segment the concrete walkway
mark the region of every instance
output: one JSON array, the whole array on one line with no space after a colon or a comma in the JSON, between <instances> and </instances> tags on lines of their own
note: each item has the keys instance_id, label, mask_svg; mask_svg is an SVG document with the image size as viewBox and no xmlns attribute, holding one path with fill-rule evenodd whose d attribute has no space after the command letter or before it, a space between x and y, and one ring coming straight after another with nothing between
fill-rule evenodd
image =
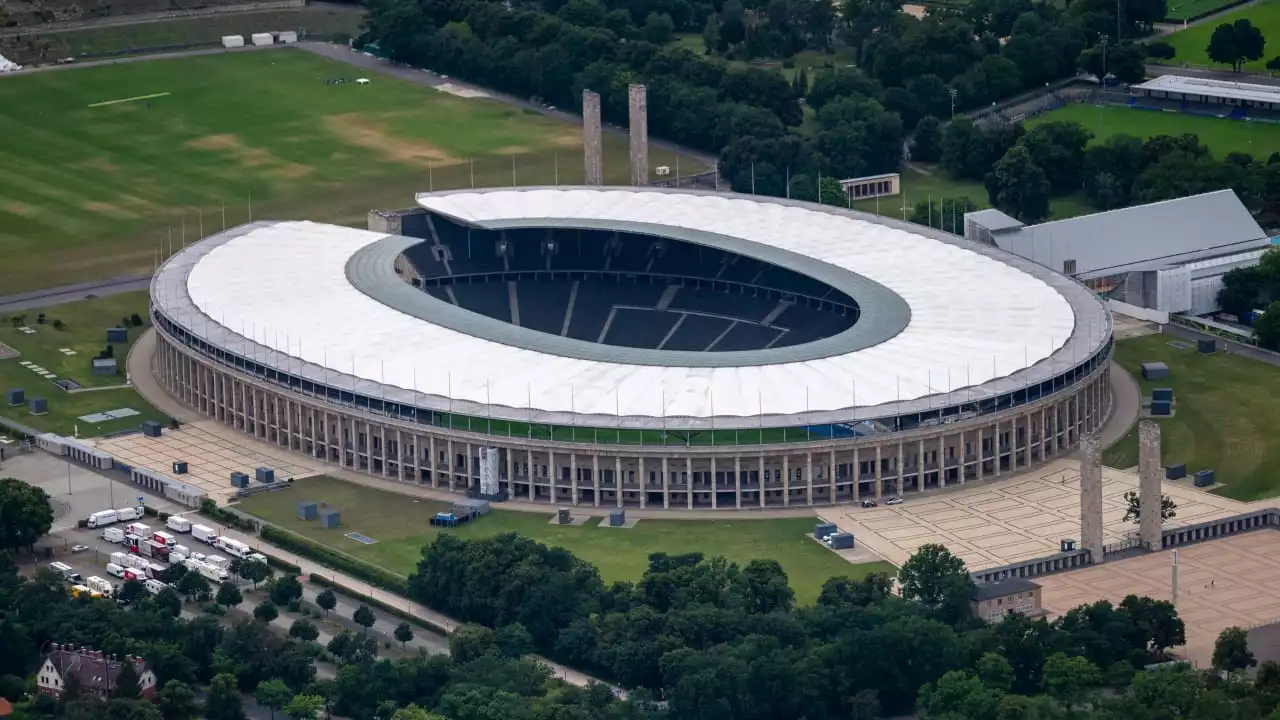
<instances>
[{"instance_id":1,"label":"concrete walkway","mask_svg":"<svg viewBox=\"0 0 1280 720\"><path fill-rule=\"evenodd\" d=\"M1113 406L1111 415L1099 434L1101 448L1107 448L1125 436L1138 420L1141 408L1141 392L1136 380L1121 366L1113 362L1111 366L1110 381L1112 389Z\"/></svg>"}]
</instances>

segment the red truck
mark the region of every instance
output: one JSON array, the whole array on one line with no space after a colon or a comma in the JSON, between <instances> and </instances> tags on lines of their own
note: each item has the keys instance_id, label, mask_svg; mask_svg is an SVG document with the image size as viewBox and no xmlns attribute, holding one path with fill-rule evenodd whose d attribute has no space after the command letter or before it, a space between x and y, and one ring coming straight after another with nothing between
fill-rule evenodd
<instances>
[{"instance_id":1,"label":"red truck","mask_svg":"<svg viewBox=\"0 0 1280 720\"><path fill-rule=\"evenodd\" d=\"M139 543L139 554L148 557L167 562L171 551L169 547L152 540L147 540Z\"/></svg>"}]
</instances>

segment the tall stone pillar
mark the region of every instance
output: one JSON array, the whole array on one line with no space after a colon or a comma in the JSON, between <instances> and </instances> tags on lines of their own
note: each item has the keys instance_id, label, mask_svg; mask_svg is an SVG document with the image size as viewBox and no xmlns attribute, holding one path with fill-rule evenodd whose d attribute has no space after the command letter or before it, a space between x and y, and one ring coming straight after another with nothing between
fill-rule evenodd
<instances>
[{"instance_id":1,"label":"tall stone pillar","mask_svg":"<svg viewBox=\"0 0 1280 720\"><path fill-rule=\"evenodd\" d=\"M1139 519L1140 537L1142 545L1151 551L1161 549L1161 492L1162 488L1161 469L1161 435L1159 425L1152 420L1142 420L1139 425L1139 481L1140 515Z\"/></svg>"},{"instance_id":2,"label":"tall stone pillar","mask_svg":"<svg viewBox=\"0 0 1280 720\"><path fill-rule=\"evenodd\" d=\"M583 134L585 169L585 185L594 186L603 185L602 134L600 96L595 92L588 90L584 90L582 99L583 107Z\"/></svg>"},{"instance_id":3,"label":"tall stone pillar","mask_svg":"<svg viewBox=\"0 0 1280 720\"><path fill-rule=\"evenodd\" d=\"M1080 469L1081 547L1090 551L1092 563L1101 563L1104 559L1103 503L1101 465L1101 448L1097 437L1092 434L1084 438Z\"/></svg>"},{"instance_id":4,"label":"tall stone pillar","mask_svg":"<svg viewBox=\"0 0 1280 720\"><path fill-rule=\"evenodd\" d=\"M649 172L647 130L647 86L632 83L629 87L629 127L631 182L632 186L644 186L648 184Z\"/></svg>"}]
</instances>

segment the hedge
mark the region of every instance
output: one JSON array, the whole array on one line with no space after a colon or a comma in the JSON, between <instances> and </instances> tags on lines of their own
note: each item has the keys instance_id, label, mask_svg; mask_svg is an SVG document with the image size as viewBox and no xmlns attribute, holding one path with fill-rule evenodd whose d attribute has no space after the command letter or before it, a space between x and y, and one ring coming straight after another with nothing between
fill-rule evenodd
<instances>
[{"instance_id":1,"label":"hedge","mask_svg":"<svg viewBox=\"0 0 1280 720\"><path fill-rule=\"evenodd\" d=\"M407 578L391 572L339 552L298 535L269 525L263 525L260 534L261 538L272 544L316 561L321 564L402 596L407 596Z\"/></svg>"},{"instance_id":2,"label":"hedge","mask_svg":"<svg viewBox=\"0 0 1280 720\"><path fill-rule=\"evenodd\" d=\"M308 576L310 582L323 587L330 588L349 597L359 599L371 606L396 617L410 622L438 634L447 636L450 632L444 627L436 624L424 618L414 615L403 609L387 603L348 587L322 575L313 573Z\"/></svg>"}]
</instances>

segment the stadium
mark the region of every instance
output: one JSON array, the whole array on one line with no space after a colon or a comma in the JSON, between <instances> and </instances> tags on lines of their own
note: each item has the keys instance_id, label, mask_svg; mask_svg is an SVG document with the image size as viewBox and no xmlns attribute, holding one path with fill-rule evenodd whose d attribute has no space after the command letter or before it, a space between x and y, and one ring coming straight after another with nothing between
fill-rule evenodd
<instances>
[{"instance_id":1,"label":"stadium","mask_svg":"<svg viewBox=\"0 0 1280 720\"><path fill-rule=\"evenodd\" d=\"M254 222L212 236L172 256L154 276L150 294L159 343L152 369L169 393L200 412L255 437L362 473L458 492L544 503L613 507L727 509L819 505L891 498L996 477L1063 455L1107 419L1112 320L1098 297L1077 282L1023 258L942 232L853 211L774 198L662 188L532 187L421 193L414 210L370 213L372 231L304 222Z\"/></svg>"}]
</instances>

